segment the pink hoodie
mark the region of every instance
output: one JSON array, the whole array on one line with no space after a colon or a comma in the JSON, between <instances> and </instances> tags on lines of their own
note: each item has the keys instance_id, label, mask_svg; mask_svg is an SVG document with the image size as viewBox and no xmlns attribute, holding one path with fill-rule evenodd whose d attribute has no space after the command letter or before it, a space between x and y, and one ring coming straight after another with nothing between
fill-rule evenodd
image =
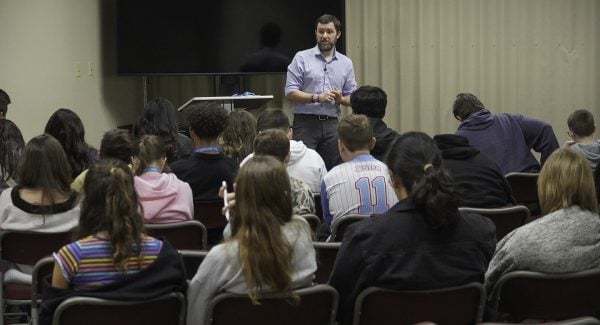
<instances>
[{"instance_id":1,"label":"pink hoodie","mask_svg":"<svg viewBox=\"0 0 600 325\"><path fill-rule=\"evenodd\" d=\"M143 209L143 217L146 223L169 223L189 220L193 219L193 198L192 191L188 183L181 181L173 173L162 173L150 172L139 176L135 176L134 181L135 188L138 195L138 199Z\"/></svg>"}]
</instances>

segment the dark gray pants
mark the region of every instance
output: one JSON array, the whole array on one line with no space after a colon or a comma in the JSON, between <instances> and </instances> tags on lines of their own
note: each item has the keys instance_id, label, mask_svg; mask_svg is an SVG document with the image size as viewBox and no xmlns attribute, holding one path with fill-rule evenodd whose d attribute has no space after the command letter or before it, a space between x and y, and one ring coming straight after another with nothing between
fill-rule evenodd
<instances>
[{"instance_id":1,"label":"dark gray pants","mask_svg":"<svg viewBox=\"0 0 600 325\"><path fill-rule=\"evenodd\" d=\"M328 170L341 163L341 159L339 155L338 144L338 118L321 115L294 114L293 129L293 140L302 141L306 146L317 151L323 159Z\"/></svg>"}]
</instances>

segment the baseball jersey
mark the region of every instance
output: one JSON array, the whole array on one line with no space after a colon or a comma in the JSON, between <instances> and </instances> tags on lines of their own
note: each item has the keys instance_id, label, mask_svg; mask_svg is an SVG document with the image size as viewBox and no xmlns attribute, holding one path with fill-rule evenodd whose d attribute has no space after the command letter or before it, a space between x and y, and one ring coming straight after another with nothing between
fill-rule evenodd
<instances>
[{"instance_id":1,"label":"baseball jersey","mask_svg":"<svg viewBox=\"0 0 600 325\"><path fill-rule=\"evenodd\" d=\"M385 212L398 201L392 186L390 176L386 165L369 154L360 155L349 161L335 167L325 175L321 188L321 197L324 221L330 224L340 217L349 214L380 214Z\"/></svg>"}]
</instances>

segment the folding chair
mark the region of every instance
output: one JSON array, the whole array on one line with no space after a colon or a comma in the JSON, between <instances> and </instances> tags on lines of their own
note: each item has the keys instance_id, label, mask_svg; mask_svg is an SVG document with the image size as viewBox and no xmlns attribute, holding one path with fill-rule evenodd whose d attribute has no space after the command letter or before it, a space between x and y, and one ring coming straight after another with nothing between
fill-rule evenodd
<instances>
[{"instance_id":1,"label":"folding chair","mask_svg":"<svg viewBox=\"0 0 600 325\"><path fill-rule=\"evenodd\" d=\"M223 238L223 231L228 222L221 212L224 205L222 200L210 201L194 200L194 218L202 223L206 227L208 236L207 241L208 246L211 247L219 243Z\"/></svg>"},{"instance_id":2,"label":"folding chair","mask_svg":"<svg viewBox=\"0 0 600 325\"><path fill-rule=\"evenodd\" d=\"M200 265L208 253L208 251L188 250L181 250L179 251L182 256L185 269L186 270L187 280L191 280L196 273Z\"/></svg>"},{"instance_id":3,"label":"folding chair","mask_svg":"<svg viewBox=\"0 0 600 325\"><path fill-rule=\"evenodd\" d=\"M43 288L43 284L44 278L48 275L53 273L54 263L53 257L45 257L36 263L33 269L32 275L31 296L31 316L33 325L37 325L39 322L39 308L41 301Z\"/></svg>"},{"instance_id":4,"label":"folding chair","mask_svg":"<svg viewBox=\"0 0 600 325\"><path fill-rule=\"evenodd\" d=\"M600 311L600 269L594 269L585 271L559 274L555 274L527 271L513 271L502 276L495 285L491 301L492 305L497 311L511 315L511 317L527 319L561 320L585 316L597 316Z\"/></svg>"},{"instance_id":5,"label":"folding chair","mask_svg":"<svg viewBox=\"0 0 600 325\"><path fill-rule=\"evenodd\" d=\"M71 232L49 233L14 230L6 230L0 232L0 259L24 265L34 265L41 259L52 254L63 246L71 242ZM4 305L27 305L31 304L31 284L7 283L4 282L4 274L0 272L0 292L3 303L0 309L0 325L4 323L4 316L9 314L4 312Z\"/></svg>"},{"instance_id":6,"label":"folding chair","mask_svg":"<svg viewBox=\"0 0 600 325\"><path fill-rule=\"evenodd\" d=\"M496 228L496 237L498 241L513 230L525 224L526 220L530 217L530 212L528 208L521 205L511 206L499 208L482 208L460 207L459 211L470 213L476 213L484 216L492 220Z\"/></svg>"},{"instance_id":7,"label":"folding chair","mask_svg":"<svg viewBox=\"0 0 600 325\"><path fill-rule=\"evenodd\" d=\"M328 243L322 242L313 242L316 251L317 259L317 270L315 273L315 277L314 282L320 284L324 284L328 283L330 275L340 247L342 243L338 242L332 242Z\"/></svg>"},{"instance_id":8,"label":"folding chair","mask_svg":"<svg viewBox=\"0 0 600 325\"><path fill-rule=\"evenodd\" d=\"M331 228L331 235L328 241L331 242L342 242L344 234L346 230L351 224L367 219L371 217L371 215L357 214L348 214L337 219L332 223Z\"/></svg>"},{"instance_id":9,"label":"folding chair","mask_svg":"<svg viewBox=\"0 0 600 325\"><path fill-rule=\"evenodd\" d=\"M151 300L129 301L111 300L88 297L72 297L67 299L60 304L55 311L52 324L55 325L79 325L83 324L90 325L120 324L135 325L183 325L185 320L185 298L183 294L178 292L174 292Z\"/></svg>"},{"instance_id":10,"label":"folding chair","mask_svg":"<svg viewBox=\"0 0 600 325\"><path fill-rule=\"evenodd\" d=\"M337 291L329 285L321 284L316 286L299 289L294 291L300 298L299 304L295 304L290 301L289 297L278 294L265 294L260 300L260 305L253 305L248 296L229 293L223 293L218 295L210 301L205 320L205 324L222 325L254 324L269 325L278 325L282 324L291 325L320 324L334 324L339 298Z\"/></svg>"},{"instance_id":11,"label":"folding chair","mask_svg":"<svg viewBox=\"0 0 600 325\"><path fill-rule=\"evenodd\" d=\"M532 218L536 218L539 216L540 212L539 200L537 190L537 185L538 173L527 173L514 172L504 175L511 187L513 196L517 204L526 206L530 211Z\"/></svg>"},{"instance_id":12,"label":"folding chair","mask_svg":"<svg viewBox=\"0 0 600 325\"><path fill-rule=\"evenodd\" d=\"M313 214L303 214L302 217L306 219L306 220L309 224L314 235L316 236L317 234L317 232L321 224L321 221L317 215Z\"/></svg>"},{"instance_id":13,"label":"folding chair","mask_svg":"<svg viewBox=\"0 0 600 325\"><path fill-rule=\"evenodd\" d=\"M165 238L177 249L205 250L207 246L207 231L204 225L199 220L189 220L180 222L161 224L145 224L145 228L150 236L161 236Z\"/></svg>"},{"instance_id":14,"label":"folding chair","mask_svg":"<svg viewBox=\"0 0 600 325\"><path fill-rule=\"evenodd\" d=\"M578 318L570 319L561 321L551 322L545 322L542 324L547 325L600 325L600 321L596 318L592 317L580 317ZM508 323L488 322L484 322L479 324L480 325L504 325L515 324L513 323Z\"/></svg>"},{"instance_id":15,"label":"folding chair","mask_svg":"<svg viewBox=\"0 0 600 325\"><path fill-rule=\"evenodd\" d=\"M432 322L436 324L475 324L482 320L486 296L484 287L479 283L474 282L465 285L433 290L405 291L398 291L374 287L370 287L362 291L356 300L353 325L366 324L376 324L380 325L393 324L413 324L421 322Z\"/></svg>"}]
</instances>

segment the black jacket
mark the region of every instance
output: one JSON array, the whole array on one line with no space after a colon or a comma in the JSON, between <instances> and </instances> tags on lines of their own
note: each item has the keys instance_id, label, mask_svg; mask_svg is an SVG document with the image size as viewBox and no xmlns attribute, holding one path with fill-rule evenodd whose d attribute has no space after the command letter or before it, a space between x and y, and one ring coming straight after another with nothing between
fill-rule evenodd
<instances>
[{"instance_id":1,"label":"black jacket","mask_svg":"<svg viewBox=\"0 0 600 325\"><path fill-rule=\"evenodd\" d=\"M471 146L468 139L462 136L450 134L435 135L434 138L438 147L442 152L443 163L445 167L451 175L457 187L460 194L460 205L467 207L492 208L507 206L515 203L509 183L502 174L498 166L484 155L477 149Z\"/></svg>"},{"instance_id":2,"label":"black jacket","mask_svg":"<svg viewBox=\"0 0 600 325\"><path fill-rule=\"evenodd\" d=\"M472 282L483 282L485 272L494 252L496 241L494 224L488 219L476 214L460 214L457 224L450 228L435 230L430 227L410 199L403 199L385 213L354 224L347 229L330 278L330 284L337 289L340 295L340 316L343 324L351 324L355 300L361 291L372 286L403 290L434 289L460 285Z\"/></svg>"},{"instance_id":3,"label":"black jacket","mask_svg":"<svg viewBox=\"0 0 600 325\"><path fill-rule=\"evenodd\" d=\"M394 130L387 127L386 123L382 120L378 118L368 118L373 127L373 134L376 139L376 142L374 147L370 152L372 156L381 161L384 161L387 150L392 143L396 138L399 134Z\"/></svg>"},{"instance_id":4,"label":"black jacket","mask_svg":"<svg viewBox=\"0 0 600 325\"><path fill-rule=\"evenodd\" d=\"M124 300L145 300L155 298L173 292L181 292L185 294L187 288L187 284L185 272L181 255L168 242L164 241L160 254L154 262L146 268L137 273L125 276L123 279L96 289L83 291L77 291L70 289L59 289L51 286L51 274L44 280L44 288L39 320L39 324L51 324L54 312L60 303L70 297L76 296L93 297L105 299Z\"/></svg>"}]
</instances>

